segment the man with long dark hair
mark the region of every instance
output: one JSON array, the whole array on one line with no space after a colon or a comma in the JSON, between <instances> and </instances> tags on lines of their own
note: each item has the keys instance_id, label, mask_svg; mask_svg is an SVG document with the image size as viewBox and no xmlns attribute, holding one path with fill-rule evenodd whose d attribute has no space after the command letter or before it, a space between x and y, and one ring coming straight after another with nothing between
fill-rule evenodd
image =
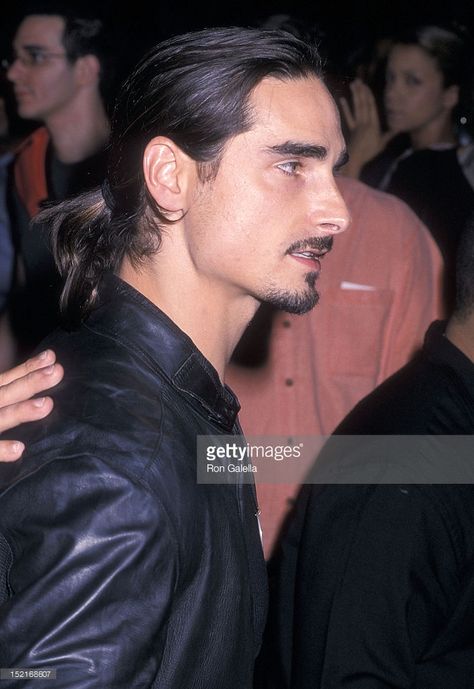
<instances>
[{"instance_id":1,"label":"man with long dark hair","mask_svg":"<svg viewBox=\"0 0 474 689\"><path fill-rule=\"evenodd\" d=\"M265 620L266 579L253 486L237 480L219 486L196 482L196 437L239 435L238 402L224 382L224 368L236 343L262 300L299 314L311 309L319 301L316 286L323 255L331 248L333 236L347 227L348 214L333 175L346 158L337 109L321 79L320 59L314 48L284 32L229 28L207 30L168 39L145 56L122 87L113 117L108 172L102 187L44 211L39 220L52 225L54 255L66 282L61 303L68 327L46 341L70 373L55 394L55 409L46 421L17 436L27 447L21 462L2 465L0 508L0 620L1 628L0 665L7 668L49 669L56 674L55 687L133 687L249 689ZM25 687L38 683L27 674Z\"/></svg>"}]
</instances>

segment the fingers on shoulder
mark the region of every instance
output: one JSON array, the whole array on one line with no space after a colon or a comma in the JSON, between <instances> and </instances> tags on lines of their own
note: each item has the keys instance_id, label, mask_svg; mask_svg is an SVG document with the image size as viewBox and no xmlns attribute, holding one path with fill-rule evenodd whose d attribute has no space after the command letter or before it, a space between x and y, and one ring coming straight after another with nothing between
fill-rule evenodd
<instances>
[{"instance_id":1,"label":"fingers on shoulder","mask_svg":"<svg viewBox=\"0 0 474 689\"><path fill-rule=\"evenodd\" d=\"M16 441L8 441L0 441L0 462L6 462L15 461L19 459L23 453L25 448L22 442Z\"/></svg>"},{"instance_id":2,"label":"fingers on shoulder","mask_svg":"<svg viewBox=\"0 0 474 689\"><path fill-rule=\"evenodd\" d=\"M39 354L8 370L0 373L0 386L3 386L21 378L32 372L50 365L54 364L56 359L55 353L51 350L45 350Z\"/></svg>"},{"instance_id":3,"label":"fingers on shoulder","mask_svg":"<svg viewBox=\"0 0 474 689\"><path fill-rule=\"evenodd\" d=\"M0 432L12 429L21 424L31 421L42 419L50 413L53 407L53 400L49 397L40 397L32 400L28 400L6 406L0 409Z\"/></svg>"},{"instance_id":4,"label":"fingers on shoulder","mask_svg":"<svg viewBox=\"0 0 474 689\"><path fill-rule=\"evenodd\" d=\"M10 382L5 383L0 386L0 407L3 407L25 401L31 397L58 384L61 380L64 374L63 367L59 364L55 363L28 372L21 376L10 380Z\"/></svg>"}]
</instances>

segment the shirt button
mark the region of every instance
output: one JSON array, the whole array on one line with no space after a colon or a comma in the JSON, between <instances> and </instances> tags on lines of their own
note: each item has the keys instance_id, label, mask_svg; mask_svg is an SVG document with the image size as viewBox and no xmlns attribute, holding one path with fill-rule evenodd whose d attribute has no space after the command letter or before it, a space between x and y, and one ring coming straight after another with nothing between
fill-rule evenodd
<instances>
[{"instance_id":1,"label":"shirt button","mask_svg":"<svg viewBox=\"0 0 474 689\"><path fill-rule=\"evenodd\" d=\"M294 383L293 379L289 378L288 377L285 381L285 385L288 386L292 386Z\"/></svg>"}]
</instances>

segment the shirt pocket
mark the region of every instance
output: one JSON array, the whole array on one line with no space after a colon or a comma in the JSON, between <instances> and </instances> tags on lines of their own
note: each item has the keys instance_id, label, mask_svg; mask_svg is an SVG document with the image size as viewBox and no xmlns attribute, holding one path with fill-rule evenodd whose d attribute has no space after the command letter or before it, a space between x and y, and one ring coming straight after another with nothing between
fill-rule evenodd
<instances>
[{"instance_id":1,"label":"shirt pocket","mask_svg":"<svg viewBox=\"0 0 474 689\"><path fill-rule=\"evenodd\" d=\"M338 288L326 294L324 305L327 310L326 316L328 327L324 335L328 343L328 366L332 376L368 377L376 379L383 359L390 344L388 332L393 296L392 290L383 289L363 290Z\"/></svg>"}]
</instances>

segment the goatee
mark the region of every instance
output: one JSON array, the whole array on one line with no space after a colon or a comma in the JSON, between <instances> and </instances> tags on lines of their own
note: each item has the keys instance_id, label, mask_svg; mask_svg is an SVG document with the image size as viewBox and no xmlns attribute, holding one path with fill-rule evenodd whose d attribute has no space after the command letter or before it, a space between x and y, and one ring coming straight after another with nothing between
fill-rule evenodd
<instances>
[{"instance_id":1,"label":"goatee","mask_svg":"<svg viewBox=\"0 0 474 689\"><path fill-rule=\"evenodd\" d=\"M292 292L274 289L267 292L262 300L280 310L291 314L302 315L313 309L319 303L319 293L315 288L315 284L319 274L318 272L310 272L304 277L309 289L302 292Z\"/></svg>"}]
</instances>

